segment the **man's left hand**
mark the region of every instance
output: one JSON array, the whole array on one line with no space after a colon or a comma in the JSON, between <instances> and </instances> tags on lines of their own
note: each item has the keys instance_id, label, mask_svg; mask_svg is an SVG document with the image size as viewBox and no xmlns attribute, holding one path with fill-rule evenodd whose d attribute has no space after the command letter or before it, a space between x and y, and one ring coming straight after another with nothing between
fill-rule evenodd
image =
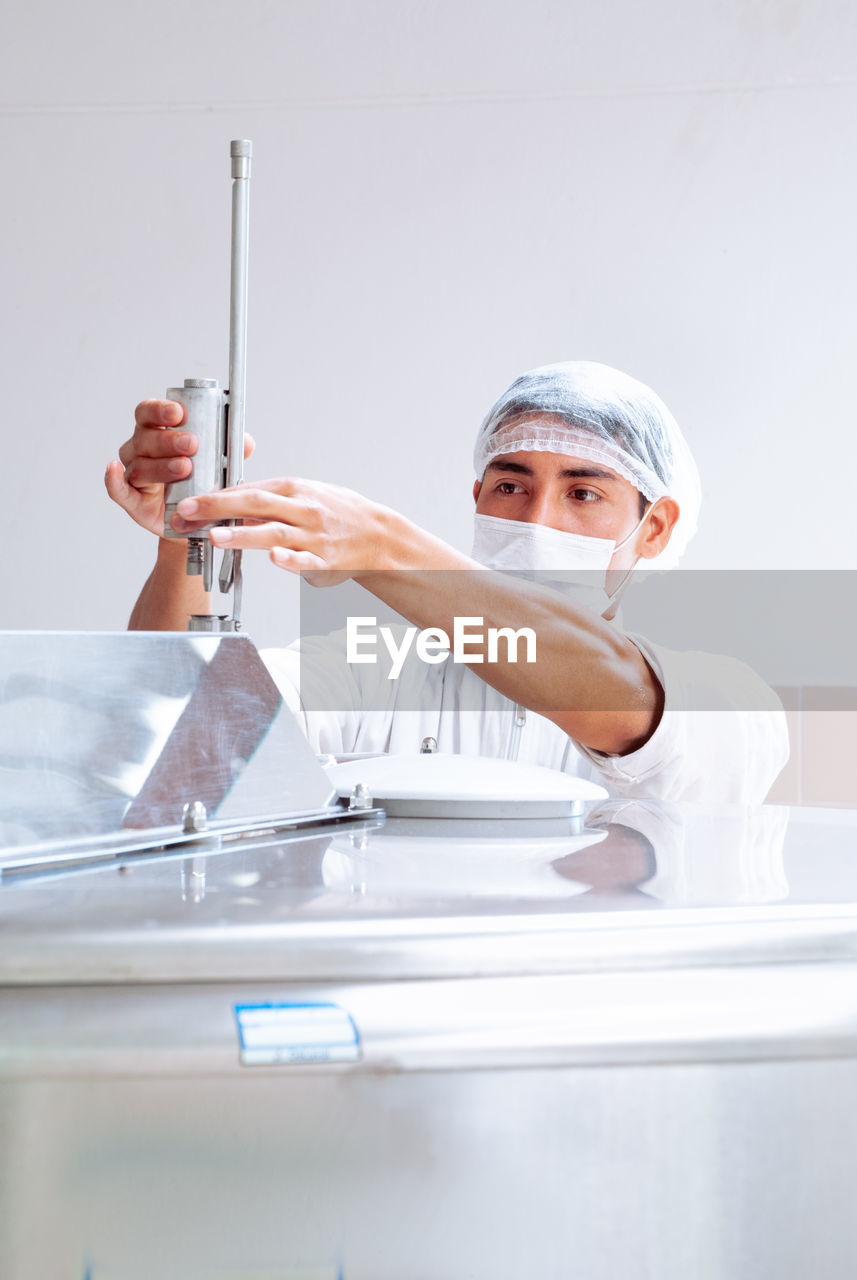
<instances>
[{"instance_id":1,"label":"man's left hand","mask_svg":"<svg viewBox=\"0 0 857 1280\"><path fill-rule=\"evenodd\" d=\"M234 519L243 522L237 527L216 527L209 532L215 546L239 549L268 549L273 563L291 572L304 574L311 583L317 572L317 585L332 585L358 573L397 567L391 554L391 526L396 517L395 513L351 490L335 485L287 477L230 488L182 501L172 522L177 532L189 532L211 522Z\"/></svg>"}]
</instances>

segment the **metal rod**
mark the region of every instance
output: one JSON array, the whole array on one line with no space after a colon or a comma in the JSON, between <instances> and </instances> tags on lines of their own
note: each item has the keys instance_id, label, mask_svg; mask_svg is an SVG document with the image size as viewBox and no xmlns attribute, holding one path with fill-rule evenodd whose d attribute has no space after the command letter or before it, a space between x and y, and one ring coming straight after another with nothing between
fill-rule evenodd
<instances>
[{"instance_id":1,"label":"metal rod","mask_svg":"<svg viewBox=\"0 0 857 1280\"><path fill-rule=\"evenodd\" d=\"M229 387L227 468L226 483L230 486L240 483L243 473L246 379L247 316L249 249L249 184L251 167L252 143L248 140L235 140L231 142L232 179L232 220L230 310Z\"/></svg>"},{"instance_id":2,"label":"metal rod","mask_svg":"<svg viewBox=\"0 0 857 1280\"><path fill-rule=\"evenodd\" d=\"M226 486L238 485L243 478L246 386L247 315L249 259L249 192L251 171L252 141L246 140L232 140L230 148L232 180L232 220L230 306L229 382L227 418L228 430ZM239 629L242 597L241 551L226 551L224 555L223 571L232 584L233 627Z\"/></svg>"}]
</instances>

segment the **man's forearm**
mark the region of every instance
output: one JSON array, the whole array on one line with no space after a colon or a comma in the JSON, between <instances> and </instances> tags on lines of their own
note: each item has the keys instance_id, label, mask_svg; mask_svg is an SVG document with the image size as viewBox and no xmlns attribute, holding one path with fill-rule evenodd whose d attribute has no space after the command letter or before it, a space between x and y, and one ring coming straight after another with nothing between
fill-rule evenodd
<instances>
[{"instance_id":1,"label":"man's forearm","mask_svg":"<svg viewBox=\"0 0 857 1280\"><path fill-rule=\"evenodd\" d=\"M190 614L210 612L210 595L204 591L201 577L186 574L187 542L183 539L160 539L155 567L144 585L132 612L128 625L128 630L163 630L186 631Z\"/></svg>"},{"instance_id":2,"label":"man's forearm","mask_svg":"<svg viewBox=\"0 0 857 1280\"><path fill-rule=\"evenodd\" d=\"M553 721L574 739L602 752L623 754L642 744L656 727L663 709L663 692L637 647L612 625L586 607L580 607L551 591L506 575L489 572L392 512L387 547L390 567L356 576L360 583L410 621L422 627L439 627L452 635L455 616L481 616L485 628L534 628L538 637L538 661L530 664L498 655L490 664L483 646L472 642L470 651L484 659L471 667L474 672L504 695ZM427 563L444 570L470 569L464 574L422 568Z\"/></svg>"}]
</instances>

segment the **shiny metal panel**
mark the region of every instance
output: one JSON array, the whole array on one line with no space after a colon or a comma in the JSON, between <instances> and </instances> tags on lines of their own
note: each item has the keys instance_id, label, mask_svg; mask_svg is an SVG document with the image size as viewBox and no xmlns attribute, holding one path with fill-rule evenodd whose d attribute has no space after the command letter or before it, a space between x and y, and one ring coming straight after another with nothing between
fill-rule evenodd
<instances>
[{"instance_id":1,"label":"shiny metal panel","mask_svg":"<svg viewBox=\"0 0 857 1280\"><path fill-rule=\"evenodd\" d=\"M249 639L243 636L166 633L42 633L0 632L0 870L4 851L19 860L23 849L62 847L72 841L125 839L157 828L156 842L163 838L162 828L180 828L183 806L198 800L205 806L212 829L275 815L322 810L333 797L330 785Z\"/></svg>"},{"instance_id":2,"label":"shiny metal panel","mask_svg":"<svg viewBox=\"0 0 857 1280\"><path fill-rule=\"evenodd\" d=\"M857 1061L844 1059L433 1072L245 1070L244 1074L148 1075L141 1069L96 1079L75 1075L8 1081L0 1092L0 1273L8 1280L244 1280L402 1280L517 1280L526 1275L545 1280L688 1280L838 1280L857 1271L852 1192L857 1176Z\"/></svg>"}]
</instances>

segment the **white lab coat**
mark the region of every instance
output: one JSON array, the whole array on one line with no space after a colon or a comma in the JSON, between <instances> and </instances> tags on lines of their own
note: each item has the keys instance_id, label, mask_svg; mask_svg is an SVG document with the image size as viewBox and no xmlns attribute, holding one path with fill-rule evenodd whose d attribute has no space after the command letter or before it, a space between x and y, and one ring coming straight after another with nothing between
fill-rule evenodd
<instances>
[{"instance_id":1,"label":"white lab coat","mask_svg":"<svg viewBox=\"0 0 857 1280\"><path fill-rule=\"evenodd\" d=\"M542 765L602 783L613 796L704 803L760 804L788 758L788 730L780 702L755 673L738 660L697 652L675 652L630 635L658 677L665 691L665 712L653 735L640 749L623 756L607 756L574 742L552 721L528 711L514 752L519 761ZM516 718L516 705L479 678L471 669L450 659L438 665L427 665L411 650L398 680L388 680L383 665L347 665L341 639L319 637L297 642L288 648L262 651L263 659L286 700L299 719L314 750L324 754L418 752L423 738L434 737L441 751L469 755L506 757ZM323 710L310 709L320 703L311 690L324 690Z\"/></svg>"}]
</instances>

